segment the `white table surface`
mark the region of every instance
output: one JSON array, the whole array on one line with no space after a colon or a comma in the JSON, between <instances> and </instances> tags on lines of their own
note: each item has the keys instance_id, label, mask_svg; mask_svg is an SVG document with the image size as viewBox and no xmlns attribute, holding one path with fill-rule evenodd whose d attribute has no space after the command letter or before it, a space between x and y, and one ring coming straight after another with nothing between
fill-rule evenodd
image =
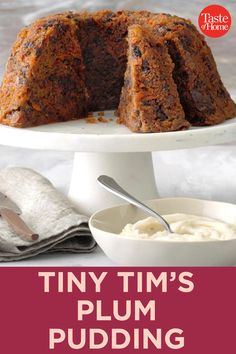
<instances>
[{"instance_id":1,"label":"white table surface","mask_svg":"<svg viewBox=\"0 0 236 354\"><path fill-rule=\"evenodd\" d=\"M186 150L158 152L153 154L154 166L158 167L155 171L159 189L159 193L162 197L167 196L188 196L236 203L236 180L235 176L236 166L236 144L229 145L213 146L205 148L198 148ZM143 1L139 0L109 0L98 1L66 0L58 2L51 0L22 0L4 1L0 0L0 76L2 75L10 47L15 38L16 34L21 27L29 23L39 16L68 9L80 9L119 8L144 9ZM73 153L67 152L37 151L27 149L4 147L0 145L0 168L12 165L23 166L33 168L49 178L62 192L67 193L72 169ZM112 263L98 247L95 252L88 254L67 254L43 255L25 261L5 263L0 264L1 266L108 266ZM235 44L236 32L235 25L227 35L221 38L207 40L213 51L220 72L225 85L231 92L236 93L236 48ZM145 9L152 11L173 13L190 18L196 23L198 14L209 2L205 0L193 2L182 0L173 1L169 0L146 0ZM227 0L217 2L223 5L230 11L235 14L235 0Z\"/></svg>"}]
</instances>

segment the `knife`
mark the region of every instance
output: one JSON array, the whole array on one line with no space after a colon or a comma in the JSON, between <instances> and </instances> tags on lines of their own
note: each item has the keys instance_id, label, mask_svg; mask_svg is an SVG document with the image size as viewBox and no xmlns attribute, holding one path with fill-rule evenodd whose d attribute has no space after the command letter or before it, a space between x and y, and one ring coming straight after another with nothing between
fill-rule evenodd
<instances>
[{"instance_id":1,"label":"knife","mask_svg":"<svg viewBox=\"0 0 236 354\"><path fill-rule=\"evenodd\" d=\"M12 201L12 200L2 193L0 191L0 215L8 224L15 232L20 238L26 241L34 241L38 239L39 235L33 232L20 217L19 215L21 214L21 210L17 205L16 203Z\"/></svg>"}]
</instances>

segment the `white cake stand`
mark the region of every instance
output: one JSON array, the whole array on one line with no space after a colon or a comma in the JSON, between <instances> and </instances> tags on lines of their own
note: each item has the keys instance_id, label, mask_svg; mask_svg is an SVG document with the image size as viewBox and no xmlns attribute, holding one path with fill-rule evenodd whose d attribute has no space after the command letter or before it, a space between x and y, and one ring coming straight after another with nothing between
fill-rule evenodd
<instances>
[{"instance_id":1,"label":"white cake stand","mask_svg":"<svg viewBox=\"0 0 236 354\"><path fill-rule=\"evenodd\" d=\"M81 213L90 215L99 209L120 203L119 199L104 190L97 184L96 179L99 175L104 174L110 175L129 191L139 198L144 200L154 198L158 196L154 175L151 151L157 151L183 149L236 141L236 118L216 126L195 128L185 131L149 134L138 134L132 133L124 126L117 124L112 112L106 112L106 117L113 119L105 123L99 122L95 124L87 123L84 119L77 121L46 125L27 129L18 129L0 125L0 144L4 145L34 149L65 151L74 151L74 164L69 193L69 197L78 207Z\"/></svg>"}]
</instances>

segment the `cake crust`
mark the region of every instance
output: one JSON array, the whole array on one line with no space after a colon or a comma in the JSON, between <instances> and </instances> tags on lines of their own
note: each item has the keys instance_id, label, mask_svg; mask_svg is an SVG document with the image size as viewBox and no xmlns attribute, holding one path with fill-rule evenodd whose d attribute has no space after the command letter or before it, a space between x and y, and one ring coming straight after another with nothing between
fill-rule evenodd
<instances>
[{"instance_id":1,"label":"cake crust","mask_svg":"<svg viewBox=\"0 0 236 354\"><path fill-rule=\"evenodd\" d=\"M87 100L88 96L84 78L84 68L79 43L76 38L76 28L74 24L66 18L59 16L50 17L39 20L29 27L24 28L19 34L13 49L7 65L6 71L0 91L0 119L2 123L17 127L25 127L68 120L77 119L84 116L87 111Z\"/></svg>"}]
</instances>

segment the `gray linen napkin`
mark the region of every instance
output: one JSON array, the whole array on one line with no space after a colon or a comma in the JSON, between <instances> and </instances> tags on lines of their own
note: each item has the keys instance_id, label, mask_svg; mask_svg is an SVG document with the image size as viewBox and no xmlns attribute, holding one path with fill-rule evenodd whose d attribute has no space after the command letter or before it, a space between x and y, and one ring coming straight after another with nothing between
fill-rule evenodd
<instances>
[{"instance_id":1,"label":"gray linen napkin","mask_svg":"<svg viewBox=\"0 0 236 354\"><path fill-rule=\"evenodd\" d=\"M36 172L30 169L15 167L0 170L0 192L4 193L16 203L22 211L21 217L33 231L39 235L39 240L32 242L28 242L21 239L8 225L0 216L0 261L12 261L32 257L39 254L49 252L89 252L93 250L96 244L92 236L88 227L88 218L79 214L75 207L70 203L68 199L55 189L49 181Z\"/></svg>"}]
</instances>

